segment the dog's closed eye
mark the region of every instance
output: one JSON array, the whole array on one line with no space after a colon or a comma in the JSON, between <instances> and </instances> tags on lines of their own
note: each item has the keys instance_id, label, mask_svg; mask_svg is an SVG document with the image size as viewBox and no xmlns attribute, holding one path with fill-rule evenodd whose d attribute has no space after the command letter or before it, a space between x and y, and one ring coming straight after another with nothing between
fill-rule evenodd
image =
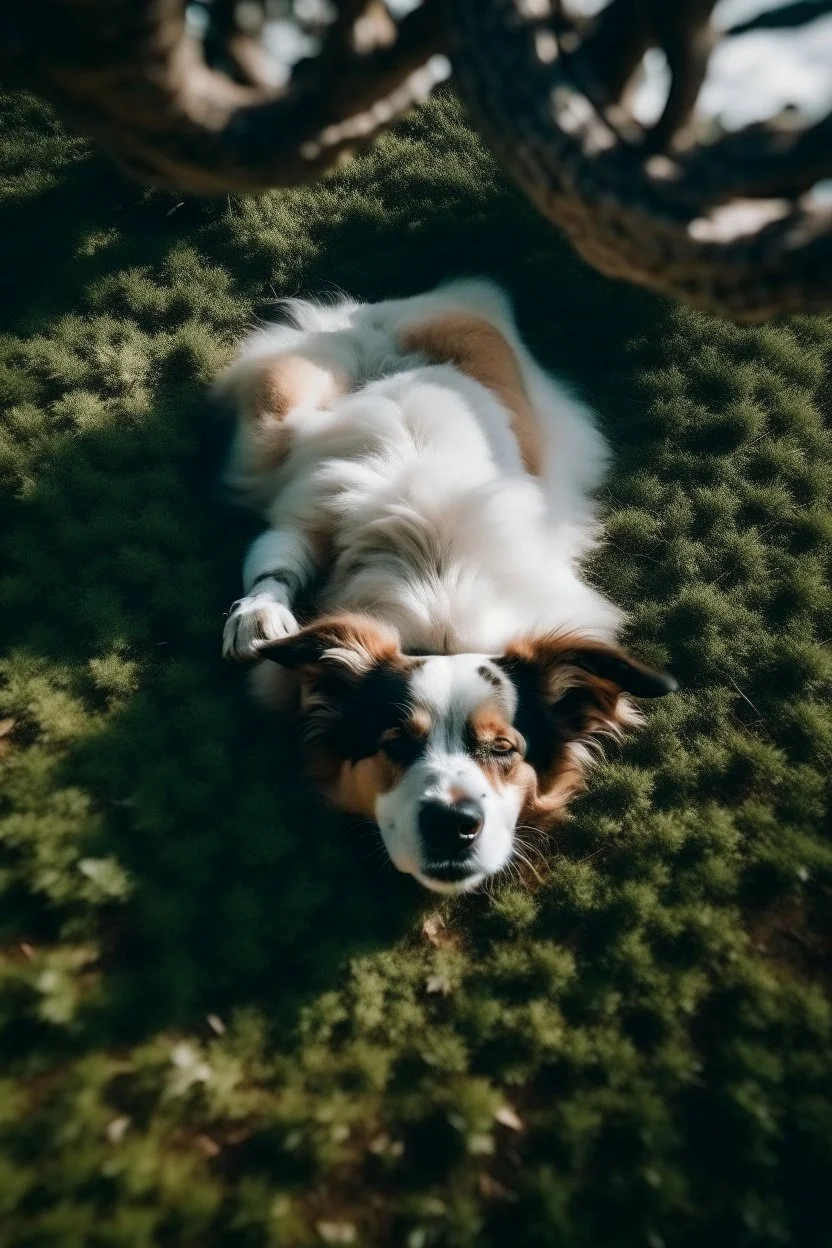
<instances>
[{"instance_id":1,"label":"dog's closed eye","mask_svg":"<svg viewBox=\"0 0 832 1248\"><path fill-rule=\"evenodd\" d=\"M506 737L499 737L490 741L483 743L486 750L490 753L498 756L507 757L519 753L516 744Z\"/></svg>"},{"instance_id":2,"label":"dog's closed eye","mask_svg":"<svg viewBox=\"0 0 832 1248\"><path fill-rule=\"evenodd\" d=\"M415 761L423 751L426 739L424 735L409 729L396 728L386 731L382 737L380 747L383 753L392 761L402 765L407 765Z\"/></svg>"}]
</instances>

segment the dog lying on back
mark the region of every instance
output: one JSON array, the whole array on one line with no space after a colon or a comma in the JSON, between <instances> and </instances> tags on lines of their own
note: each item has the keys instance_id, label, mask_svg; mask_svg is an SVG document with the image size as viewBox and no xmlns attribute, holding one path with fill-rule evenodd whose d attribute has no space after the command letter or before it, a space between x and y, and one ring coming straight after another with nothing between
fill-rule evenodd
<instances>
[{"instance_id":1,"label":"dog lying on back","mask_svg":"<svg viewBox=\"0 0 832 1248\"><path fill-rule=\"evenodd\" d=\"M260 660L255 679L261 698L284 707L288 681L294 694L310 768L331 803L376 822L394 865L436 891L466 891L505 867L513 855L517 825L548 829L583 784L593 740L639 722L632 698L653 698L675 690L673 677L650 669L616 647L621 613L581 578L579 563L598 536L591 495L603 473L608 451L588 407L535 363L518 336L507 297L490 282L462 282L419 297L375 304L287 302L289 321L251 335L218 387L240 412L228 480L265 518L270 527L251 544L243 567L244 596L231 607L224 630L223 654L234 661ZM301 627L295 611L311 598L314 606Z\"/></svg>"}]
</instances>

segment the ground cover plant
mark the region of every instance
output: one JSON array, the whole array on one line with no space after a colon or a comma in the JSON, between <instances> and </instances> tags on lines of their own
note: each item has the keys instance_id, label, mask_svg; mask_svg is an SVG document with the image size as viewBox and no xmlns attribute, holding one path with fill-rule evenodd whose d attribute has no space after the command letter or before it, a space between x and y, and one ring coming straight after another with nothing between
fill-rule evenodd
<instances>
[{"instance_id":1,"label":"ground cover plant","mask_svg":"<svg viewBox=\"0 0 832 1248\"><path fill-rule=\"evenodd\" d=\"M358 160L311 189L206 203L136 188L60 128L38 102L5 96L0 133L3 299L0 305L0 654L0 1242L22 1248L328 1244L601 1248L808 1245L830 1242L825 1198L832 1166L832 1020L827 996L832 856L825 824L832 767L830 317L738 328L608 282L582 266L504 183L449 95L432 102ZM684 689L651 710L646 729L599 767L591 790L552 842L528 849L540 881L506 878L485 895L438 904L384 864L370 829L349 829L317 808L300 782L292 733L249 708L240 674L219 660L220 633L252 522L217 500L210 486L221 429L203 394L241 332L283 295L341 287L364 299L413 293L448 275L480 271L506 281L530 344L596 403L617 454L604 502L609 538L591 573L633 615L629 641L645 659L672 666Z\"/></svg>"}]
</instances>

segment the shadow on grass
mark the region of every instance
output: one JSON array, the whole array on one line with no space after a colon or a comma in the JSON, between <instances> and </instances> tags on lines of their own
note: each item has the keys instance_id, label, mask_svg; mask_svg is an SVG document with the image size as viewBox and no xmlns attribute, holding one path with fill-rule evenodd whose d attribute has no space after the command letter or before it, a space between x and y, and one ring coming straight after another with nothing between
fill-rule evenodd
<instances>
[{"instance_id":1,"label":"shadow on grass","mask_svg":"<svg viewBox=\"0 0 832 1248\"><path fill-rule=\"evenodd\" d=\"M350 827L324 810L300 778L301 764L291 727L249 705L243 672L225 665L218 654L224 611L237 589L239 559L252 522L215 502L190 478L187 447L198 449L200 412L182 395L161 420L66 439L17 513L8 544L16 567L5 594L16 624L5 631L51 683L86 709L86 727L58 764L52 783L72 807L78 794L91 808L84 820L82 871L115 861L130 881L127 904L98 906L95 932L104 947L105 993L91 1006L85 1025L91 1043L131 1038L190 1020L197 1014L260 1001L275 1021L288 1022L303 998L329 985L350 956L401 938L423 900L416 888L384 865L374 830ZM22 897L20 913L5 920L37 942L56 939L58 914ZM91 913L81 900L68 906L86 936ZM46 580L51 592L37 599Z\"/></svg>"},{"instance_id":2,"label":"shadow on grass","mask_svg":"<svg viewBox=\"0 0 832 1248\"><path fill-rule=\"evenodd\" d=\"M3 509L14 568L6 603L7 641L68 670L67 689L87 706L91 727L60 763L61 785L90 803L84 862L117 862L130 880L128 903L97 910L105 957L105 988L88 1018L90 1039L132 1037L257 1000L279 1026L289 1026L304 998L334 983L349 957L403 938L428 899L384 862L376 832L368 828L350 831L322 810L299 780L300 764L291 727L267 718L248 704L240 672L225 668L218 655L223 612L236 593L242 550L254 528L250 520L219 504L207 488L220 458L194 377L178 362L156 376L152 418L57 435L31 493ZM626 307L627 339L654 331L664 312L657 300L621 290L587 270L510 191L481 199L473 188L405 231L399 217L386 224L361 206L317 230L303 277L307 292L338 285L361 299L410 294L458 273L486 273L506 282L517 302L521 327L544 361L582 383L624 440L634 435L621 314ZM222 209L141 192L92 159L73 167L63 182L17 208L23 241L13 286L24 308L15 328L34 332L81 305L90 286L117 268L143 264L155 272L184 234L214 264L224 265L264 308L275 253L267 246L234 244L222 221ZM80 238L105 234L116 216L123 242L79 260L71 258ZM22 899L19 926L48 938L53 918ZM41 254L34 241L46 219L55 224ZM79 931L89 922L79 902Z\"/></svg>"}]
</instances>

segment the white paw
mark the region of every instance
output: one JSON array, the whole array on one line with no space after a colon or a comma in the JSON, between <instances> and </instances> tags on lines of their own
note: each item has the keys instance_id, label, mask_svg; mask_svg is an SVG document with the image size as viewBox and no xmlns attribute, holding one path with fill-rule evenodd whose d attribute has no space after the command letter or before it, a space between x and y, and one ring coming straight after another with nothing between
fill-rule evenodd
<instances>
[{"instance_id":1,"label":"white paw","mask_svg":"<svg viewBox=\"0 0 832 1248\"><path fill-rule=\"evenodd\" d=\"M289 608L278 602L267 593L254 593L234 603L226 621L223 634L223 658L235 661L248 661L254 659L263 648L273 642L296 633L300 627Z\"/></svg>"}]
</instances>

